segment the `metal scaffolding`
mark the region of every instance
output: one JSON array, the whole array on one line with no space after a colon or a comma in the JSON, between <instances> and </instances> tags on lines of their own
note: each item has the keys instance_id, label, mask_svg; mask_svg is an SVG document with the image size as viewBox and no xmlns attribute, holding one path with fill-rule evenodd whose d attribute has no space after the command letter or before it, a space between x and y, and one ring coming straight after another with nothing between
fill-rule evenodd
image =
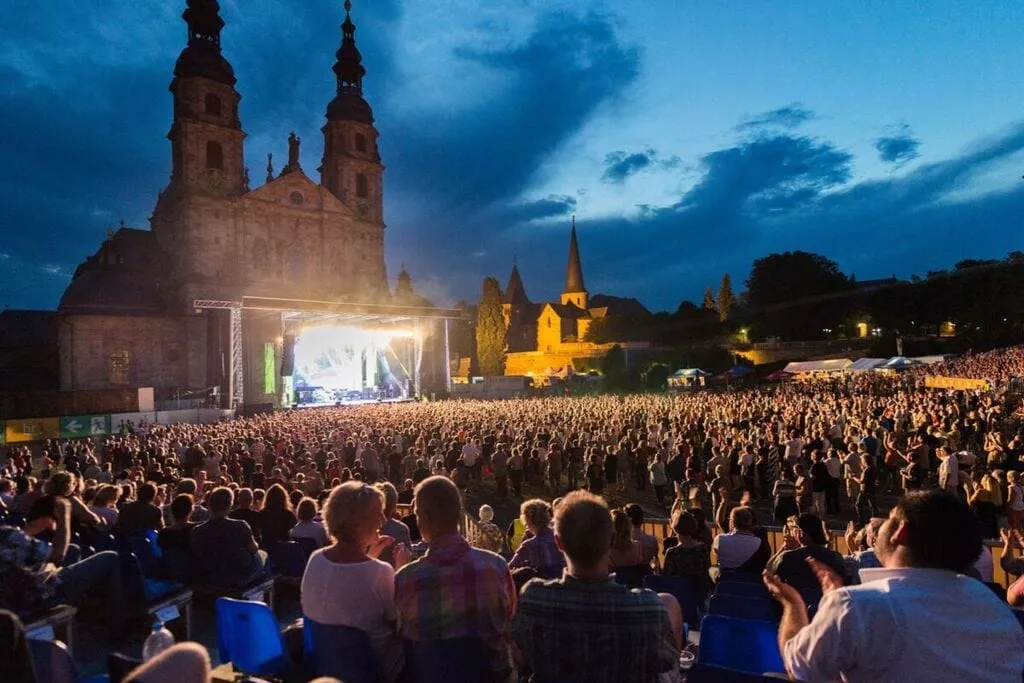
<instances>
[{"instance_id":1,"label":"metal scaffolding","mask_svg":"<svg viewBox=\"0 0 1024 683\"><path fill-rule=\"evenodd\" d=\"M228 407L236 409L244 405L244 361L242 323L242 302L223 300L198 299L193 302L193 308L198 310L211 309L228 310L230 315L228 379Z\"/></svg>"}]
</instances>

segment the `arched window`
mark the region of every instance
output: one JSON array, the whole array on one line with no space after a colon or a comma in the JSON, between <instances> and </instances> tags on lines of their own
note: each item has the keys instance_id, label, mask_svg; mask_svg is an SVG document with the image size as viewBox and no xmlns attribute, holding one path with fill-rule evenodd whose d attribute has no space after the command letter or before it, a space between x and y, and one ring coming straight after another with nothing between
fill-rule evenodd
<instances>
[{"instance_id":1,"label":"arched window","mask_svg":"<svg viewBox=\"0 0 1024 683\"><path fill-rule=\"evenodd\" d=\"M223 152L221 144L215 141L208 141L206 147L206 162L207 168L214 169L223 169Z\"/></svg>"},{"instance_id":2,"label":"arched window","mask_svg":"<svg viewBox=\"0 0 1024 683\"><path fill-rule=\"evenodd\" d=\"M217 95L210 93L205 96L205 114L213 116L221 116L221 100Z\"/></svg>"},{"instance_id":3,"label":"arched window","mask_svg":"<svg viewBox=\"0 0 1024 683\"><path fill-rule=\"evenodd\" d=\"M366 137L362 134L357 134L355 137L355 147L358 152L366 152L367 148L367 142Z\"/></svg>"},{"instance_id":4,"label":"arched window","mask_svg":"<svg viewBox=\"0 0 1024 683\"><path fill-rule=\"evenodd\" d=\"M357 174L356 179L356 195L363 198L368 197L368 184L366 176L363 174Z\"/></svg>"}]
</instances>

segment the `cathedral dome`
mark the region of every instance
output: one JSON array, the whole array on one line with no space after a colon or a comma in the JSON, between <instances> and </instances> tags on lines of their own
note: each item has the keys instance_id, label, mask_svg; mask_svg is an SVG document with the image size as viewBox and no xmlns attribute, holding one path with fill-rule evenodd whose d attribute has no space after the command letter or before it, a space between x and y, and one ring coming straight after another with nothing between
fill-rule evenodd
<instances>
[{"instance_id":1,"label":"cathedral dome","mask_svg":"<svg viewBox=\"0 0 1024 683\"><path fill-rule=\"evenodd\" d=\"M196 77L207 78L234 87L236 80L232 67L219 50L207 45L195 44L187 47L182 51L175 65L174 76L183 78Z\"/></svg>"},{"instance_id":2,"label":"cathedral dome","mask_svg":"<svg viewBox=\"0 0 1024 683\"><path fill-rule=\"evenodd\" d=\"M63 295L58 306L59 312L65 314L156 315L162 312L163 306L155 285L145 278L139 278L133 273L117 270L91 269L77 274L68 286Z\"/></svg>"},{"instance_id":3,"label":"cathedral dome","mask_svg":"<svg viewBox=\"0 0 1024 683\"><path fill-rule=\"evenodd\" d=\"M360 94L353 92L339 92L329 104L327 110L327 120L332 121L354 121L367 124L372 124L374 119L370 106Z\"/></svg>"}]
</instances>

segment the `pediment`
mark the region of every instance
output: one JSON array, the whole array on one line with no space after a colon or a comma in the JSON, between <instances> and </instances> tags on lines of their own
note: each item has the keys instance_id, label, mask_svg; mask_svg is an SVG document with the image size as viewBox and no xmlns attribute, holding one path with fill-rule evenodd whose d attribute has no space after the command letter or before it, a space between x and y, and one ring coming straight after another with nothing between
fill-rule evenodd
<instances>
[{"instance_id":1,"label":"pediment","mask_svg":"<svg viewBox=\"0 0 1024 683\"><path fill-rule=\"evenodd\" d=\"M288 207L296 210L323 211L342 214L354 218L356 217L353 211L322 186L314 182L301 171L296 171L281 175L260 187L242 196L242 201L264 202Z\"/></svg>"}]
</instances>

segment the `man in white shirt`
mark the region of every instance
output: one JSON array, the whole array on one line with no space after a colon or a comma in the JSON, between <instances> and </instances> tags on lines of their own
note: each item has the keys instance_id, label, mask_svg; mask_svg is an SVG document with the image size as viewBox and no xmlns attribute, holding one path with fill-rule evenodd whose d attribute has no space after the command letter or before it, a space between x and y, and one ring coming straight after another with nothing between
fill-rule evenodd
<instances>
[{"instance_id":1,"label":"man in white shirt","mask_svg":"<svg viewBox=\"0 0 1024 683\"><path fill-rule=\"evenodd\" d=\"M762 545L762 539L754 533L755 519L751 507L734 507L730 512L729 521L730 531L716 536L713 542L713 547L717 555L719 568L726 570L748 569L745 565L753 558ZM763 569L763 563L757 570Z\"/></svg>"},{"instance_id":2,"label":"man in white shirt","mask_svg":"<svg viewBox=\"0 0 1024 683\"><path fill-rule=\"evenodd\" d=\"M784 608L778 639L787 671L794 680L863 682L950 681L1017 681L1024 670L1024 631L1006 605L984 584L963 574L972 567L982 548L981 534L972 512L956 495L942 490L916 491L903 497L879 530L875 549L884 569L860 569L862 585L842 588L842 579L821 564L810 562L822 585L823 597L812 622L807 619L806 607L798 591L766 573L765 583Z\"/></svg>"}]
</instances>

